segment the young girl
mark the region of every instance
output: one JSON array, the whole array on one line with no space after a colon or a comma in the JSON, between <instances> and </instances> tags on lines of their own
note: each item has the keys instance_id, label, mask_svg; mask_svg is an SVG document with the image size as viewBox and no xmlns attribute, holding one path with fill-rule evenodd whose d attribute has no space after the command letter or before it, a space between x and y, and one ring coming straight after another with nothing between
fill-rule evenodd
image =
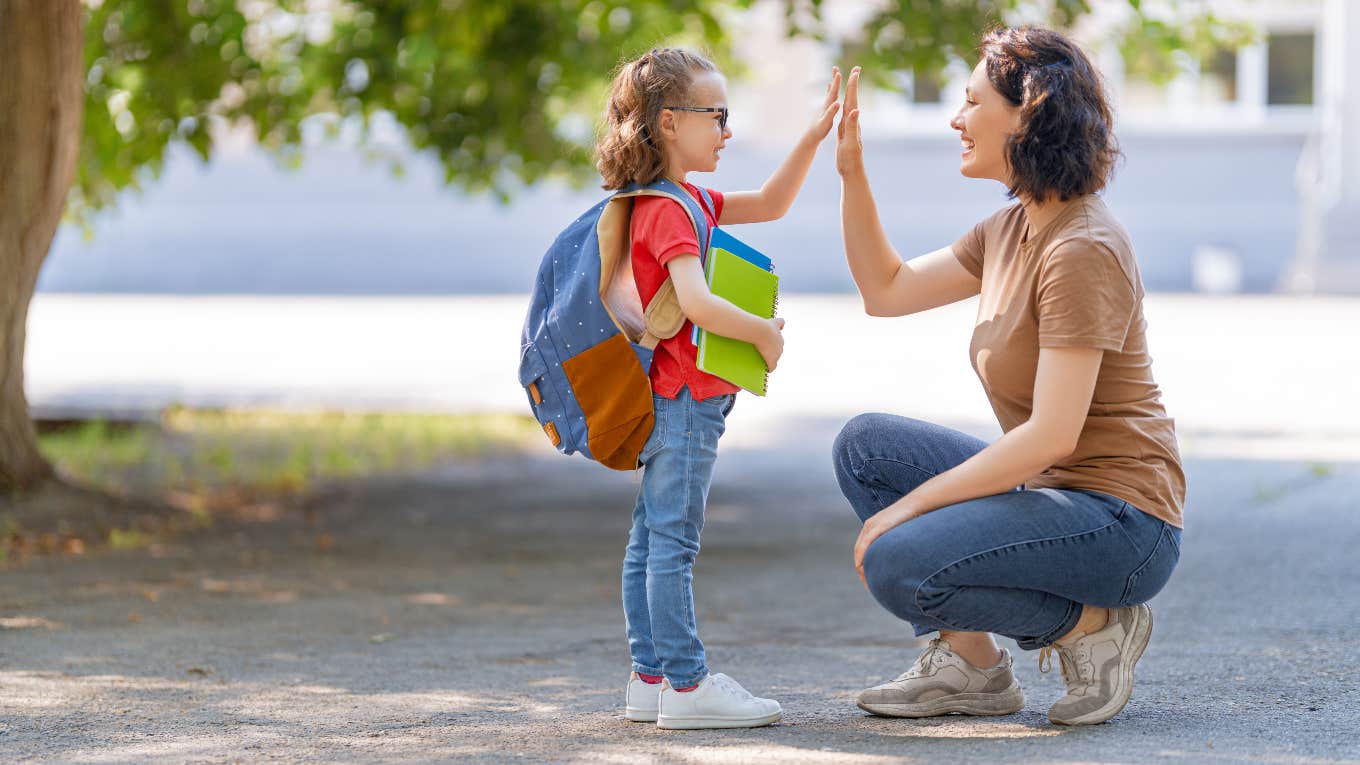
<instances>
[{"instance_id":1,"label":"young girl","mask_svg":"<svg viewBox=\"0 0 1360 765\"><path fill-rule=\"evenodd\" d=\"M691 322L717 334L753 343L773 371L783 351L782 319L765 319L746 312L708 292L694 227L682 206L665 197L636 198L631 221L631 264L642 305L647 305L669 276L687 321L678 333L657 346L650 372L655 410L655 428L640 457L644 472L623 567L623 600L633 670L626 691L626 718L674 729L756 727L779 721L782 709L776 701L754 697L725 674L710 674L697 632L691 584L717 445L739 388L697 369ZM608 190L670 178L701 202L709 227L780 219L794 201L821 140L828 134L838 107L839 73L834 70L822 111L787 158L760 190L724 194L709 190L711 210L697 187L685 182L689 172L713 172L730 136L725 79L708 59L683 49L656 49L623 67L613 82L606 112L605 134L598 146L598 165Z\"/></svg>"}]
</instances>

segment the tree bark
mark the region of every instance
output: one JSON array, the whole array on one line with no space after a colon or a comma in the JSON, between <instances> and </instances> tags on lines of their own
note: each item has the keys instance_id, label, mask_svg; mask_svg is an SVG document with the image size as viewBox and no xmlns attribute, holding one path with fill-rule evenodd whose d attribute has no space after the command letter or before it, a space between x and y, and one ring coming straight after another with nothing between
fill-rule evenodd
<instances>
[{"instance_id":1,"label":"tree bark","mask_svg":"<svg viewBox=\"0 0 1360 765\"><path fill-rule=\"evenodd\" d=\"M52 476L51 468L38 451L35 430L28 411L23 374L27 314L40 269L52 243L75 172L83 107L83 53L82 10L79 0L0 0L0 491L28 488Z\"/></svg>"}]
</instances>

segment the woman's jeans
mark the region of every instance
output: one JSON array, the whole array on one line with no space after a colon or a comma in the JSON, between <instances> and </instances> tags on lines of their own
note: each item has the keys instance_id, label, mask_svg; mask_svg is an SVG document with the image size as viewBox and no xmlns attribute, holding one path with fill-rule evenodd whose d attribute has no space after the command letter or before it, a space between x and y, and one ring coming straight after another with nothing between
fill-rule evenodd
<instances>
[{"instance_id":1,"label":"woman's jeans","mask_svg":"<svg viewBox=\"0 0 1360 765\"><path fill-rule=\"evenodd\" d=\"M1113 496L1089 490L1022 489L941 507L902 524L877 538L864 557L864 572L871 594L890 612L913 625L917 636L940 630L989 632L1012 638L1026 651L1049 645L1076 627L1083 606L1120 607L1149 601L1167 582L1179 558L1181 530ZM955 466L982 450L987 443L952 429L912 419L884 414L863 414L851 420L840 433L834 445L835 471L842 491L863 522L929 479Z\"/></svg>"},{"instance_id":2,"label":"woman's jeans","mask_svg":"<svg viewBox=\"0 0 1360 765\"><path fill-rule=\"evenodd\" d=\"M692 567L698 553L705 508L716 457L718 441L725 429L725 420L734 403L735 395L722 395L696 401L685 387L674 401L654 394L655 423L653 431L639 458L644 467L641 489L632 515L632 527L623 565L622 592L633 671L667 677L673 688L683 688L698 684L708 673L702 641L698 638L692 590Z\"/></svg>"}]
</instances>

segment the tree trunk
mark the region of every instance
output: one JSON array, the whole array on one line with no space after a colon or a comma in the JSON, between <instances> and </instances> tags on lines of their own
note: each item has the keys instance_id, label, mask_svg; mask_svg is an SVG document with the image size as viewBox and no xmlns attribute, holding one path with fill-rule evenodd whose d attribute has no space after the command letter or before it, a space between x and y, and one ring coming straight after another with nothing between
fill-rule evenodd
<instances>
[{"instance_id":1,"label":"tree trunk","mask_svg":"<svg viewBox=\"0 0 1360 765\"><path fill-rule=\"evenodd\" d=\"M27 410L23 373L27 314L40 268L52 243L75 172L83 106L83 53L82 10L79 0L0 0L0 491L27 488L51 476L51 468L38 451L35 430Z\"/></svg>"}]
</instances>

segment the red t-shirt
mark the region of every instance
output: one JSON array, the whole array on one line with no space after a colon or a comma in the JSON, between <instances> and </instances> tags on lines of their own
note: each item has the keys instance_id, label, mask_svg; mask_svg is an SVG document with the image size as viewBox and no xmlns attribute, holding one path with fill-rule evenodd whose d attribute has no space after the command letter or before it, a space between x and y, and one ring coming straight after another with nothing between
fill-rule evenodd
<instances>
[{"instance_id":1,"label":"red t-shirt","mask_svg":"<svg viewBox=\"0 0 1360 765\"><path fill-rule=\"evenodd\" d=\"M631 258L634 276L643 306L647 306L668 277L667 264L679 255L699 255L699 245L693 225L684 208L674 201L665 197L641 196L635 199L631 222ZM739 391L738 387L696 368L697 349L692 340L692 323L687 320L675 336L659 343L654 354L650 377L654 393L675 400L682 387L688 387L692 397L698 400ZM723 207L723 195L709 189L715 209L710 211L703 202L698 188L685 182L684 187L700 203L710 228L717 226Z\"/></svg>"}]
</instances>

